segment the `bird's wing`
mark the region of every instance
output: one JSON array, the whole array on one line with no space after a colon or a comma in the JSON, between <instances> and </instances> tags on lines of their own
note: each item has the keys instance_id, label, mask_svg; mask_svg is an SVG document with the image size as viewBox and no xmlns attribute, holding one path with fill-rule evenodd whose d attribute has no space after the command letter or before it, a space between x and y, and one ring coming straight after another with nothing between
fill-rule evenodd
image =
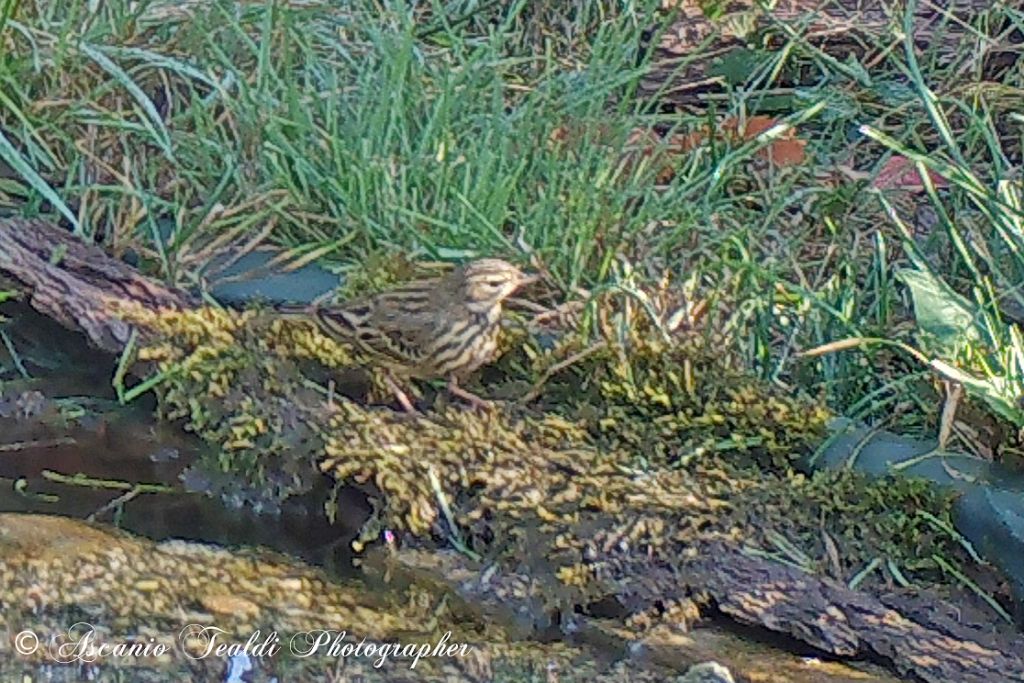
<instances>
[{"instance_id":1,"label":"bird's wing","mask_svg":"<svg viewBox=\"0 0 1024 683\"><path fill-rule=\"evenodd\" d=\"M436 347L445 334L446 328L453 314L451 293L433 281L415 282L366 298L349 301L341 306L320 310L319 315L322 324L340 337L350 341L366 353L413 373L430 373L429 366Z\"/></svg>"},{"instance_id":2,"label":"bird's wing","mask_svg":"<svg viewBox=\"0 0 1024 683\"><path fill-rule=\"evenodd\" d=\"M440 322L438 311L427 311L411 310L400 302L393 304L388 298L377 300L372 312L367 321L367 326L375 332L373 340L366 339L380 354L391 357L411 366L417 366L430 356L432 346L436 339Z\"/></svg>"}]
</instances>

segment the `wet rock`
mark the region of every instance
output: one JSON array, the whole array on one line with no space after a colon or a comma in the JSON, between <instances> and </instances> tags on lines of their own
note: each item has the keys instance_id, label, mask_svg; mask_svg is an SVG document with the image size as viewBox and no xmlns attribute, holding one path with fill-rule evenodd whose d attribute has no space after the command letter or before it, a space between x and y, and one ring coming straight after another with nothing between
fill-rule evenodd
<instances>
[{"instance_id":1,"label":"wet rock","mask_svg":"<svg viewBox=\"0 0 1024 683\"><path fill-rule=\"evenodd\" d=\"M699 663L693 666L682 676L676 679L677 683L735 683L734 679L728 668L716 662L711 661Z\"/></svg>"},{"instance_id":2,"label":"wet rock","mask_svg":"<svg viewBox=\"0 0 1024 683\"><path fill-rule=\"evenodd\" d=\"M843 467L848 465L872 476L883 476L897 470L905 476L922 478L959 493L954 509L956 529L986 559L994 564L1010 578L1016 603L1014 609L1017 622L1024 625L1024 476L999 464L957 453L937 451L935 441L914 439L883 431L874 431L837 421L836 430L843 430L824 451L815 465L822 467Z\"/></svg>"},{"instance_id":3,"label":"wet rock","mask_svg":"<svg viewBox=\"0 0 1024 683\"><path fill-rule=\"evenodd\" d=\"M20 419L28 419L37 417L45 413L50 405L49 401L41 391L31 390L22 393L5 403L0 412L0 417L14 417Z\"/></svg>"},{"instance_id":4,"label":"wet rock","mask_svg":"<svg viewBox=\"0 0 1024 683\"><path fill-rule=\"evenodd\" d=\"M225 549L182 541L157 543L63 517L2 513L0 517L0 630L20 637L0 639L0 680L41 679L51 681L97 680L145 683L172 680L212 680L263 683L285 680L323 680L323 672L344 669L347 679L369 682L434 680L473 683L483 680L534 680L552 670L561 671L558 681L596 683L626 680L647 683L666 680L666 670L623 663L598 668L595 654L562 644L512 643L495 627L466 622L447 610L441 597L414 588L387 596L360 583L332 581L320 571L267 551ZM59 644L88 642L108 650L87 661L75 656L65 657L51 646L51 637ZM325 644L308 657L301 657L324 633L350 649L332 655ZM411 646L433 648L412 666L412 655L394 650L386 657L381 649ZM112 649L119 645L139 648L135 656L117 656ZM209 652L211 642L229 647L222 653ZM458 648L447 654L439 646Z\"/></svg>"},{"instance_id":5,"label":"wet rock","mask_svg":"<svg viewBox=\"0 0 1024 683\"><path fill-rule=\"evenodd\" d=\"M156 463L168 462L176 460L180 457L180 451L176 448L168 446L163 446L150 453L149 458L150 461Z\"/></svg>"}]
</instances>

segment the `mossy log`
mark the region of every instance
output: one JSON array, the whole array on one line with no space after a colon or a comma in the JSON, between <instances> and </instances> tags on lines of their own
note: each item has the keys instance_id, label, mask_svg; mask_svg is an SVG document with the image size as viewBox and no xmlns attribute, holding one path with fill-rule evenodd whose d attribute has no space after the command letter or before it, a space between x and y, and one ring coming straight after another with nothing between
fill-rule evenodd
<instances>
[{"instance_id":1,"label":"mossy log","mask_svg":"<svg viewBox=\"0 0 1024 683\"><path fill-rule=\"evenodd\" d=\"M797 639L833 656L843 658L875 657L890 662L895 670L929 681L1019 681L1024 682L1024 643L981 627L934 616L957 613L956 606L937 598L922 598L918 604L885 600L763 558L747 555L737 546L699 544L692 548L691 559L666 564L665 559L637 557L604 561L597 580L587 592L588 604L566 604L566 600L582 601L568 590L560 596L537 594L532 611L519 609L535 590L550 591L560 585L551 565L542 563L506 591L499 590L504 575L465 565L444 566L437 576L452 582L464 577L453 589L479 604L510 605L518 615L531 617L522 624L529 633L564 627L550 616L551 605L559 605L563 614L585 613L594 600L621 605L621 616L639 613L671 599L696 604L701 614L717 614ZM185 310L198 304L189 293L162 285L47 221L0 218L0 270L25 291L31 306L71 329L85 334L93 344L110 352L122 350L133 328L117 316L118 304L129 301L149 309ZM282 414L273 424L289 425L296 406L284 403L267 407ZM590 528L603 529L603 517L590 519ZM456 562L439 553L431 554L438 562ZM609 516L606 527L616 524Z\"/></svg>"},{"instance_id":2,"label":"mossy log","mask_svg":"<svg viewBox=\"0 0 1024 683\"><path fill-rule=\"evenodd\" d=\"M120 352L129 341L132 326L116 315L109 303L133 301L148 309L166 309L181 310L195 306L197 301L183 291L168 287L146 277L130 266L109 256L98 247L87 244L50 222L38 219L0 218L0 270L19 284L34 309L74 331L83 333L94 346L111 353Z\"/></svg>"}]
</instances>

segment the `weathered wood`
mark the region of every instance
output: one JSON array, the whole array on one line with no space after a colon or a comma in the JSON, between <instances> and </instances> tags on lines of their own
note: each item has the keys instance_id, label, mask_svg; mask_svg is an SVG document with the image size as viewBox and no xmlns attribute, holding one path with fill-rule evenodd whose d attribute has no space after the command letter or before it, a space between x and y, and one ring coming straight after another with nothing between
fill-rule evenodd
<instances>
[{"instance_id":1,"label":"weathered wood","mask_svg":"<svg viewBox=\"0 0 1024 683\"><path fill-rule=\"evenodd\" d=\"M0 270L21 284L28 294L28 301L37 311L56 320L68 328L84 333L95 346L110 352L119 352L128 341L132 327L113 313L107 303L133 301L154 310L164 308L179 310L195 305L195 300L183 291L169 288L141 274L130 266L110 257L100 248L87 244L50 222L38 219L0 218Z\"/></svg>"},{"instance_id":2,"label":"weathered wood","mask_svg":"<svg viewBox=\"0 0 1024 683\"><path fill-rule=\"evenodd\" d=\"M631 610L645 609L668 600L689 600L694 595L703 615L716 614L806 643L826 654L841 658L870 658L886 662L898 673L933 683L1011 683L1024 681L1024 637L1000 634L990 625L915 617L866 592L851 590L841 583L759 557L748 555L738 548L716 543L702 548L696 559L675 568L653 561L612 562L620 590L613 595ZM385 566L392 577L405 572L406 580L444 585L456 596L488 618L503 616L524 634L535 628L538 634L555 622L555 615L541 607L558 597L546 595L537 577L484 570L460 555L406 551L370 561L379 571ZM582 616L562 616L562 627L569 632L601 638L599 629ZM929 613L957 613L957 607L937 598L927 600ZM562 615L573 615L574 610L562 606ZM587 605L578 605L585 614Z\"/></svg>"},{"instance_id":3,"label":"weathered wood","mask_svg":"<svg viewBox=\"0 0 1024 683\"><path fill-rule=\"evenodd\" d=\"M719 610L737 620L787 634L830 653L845 657L872 655L891 661L897 671L936 683L987 683L1024 681L1024 638L999 635L989 625L951 622L924 623L887 605L875 596L850 589L838 582L804 573L792 567L772 562L722 546L704 551L701 560L687 567L686 581L711 593ZM934 611L957 610L952 606L937 600Z\"/></svg>"}]
</instances>

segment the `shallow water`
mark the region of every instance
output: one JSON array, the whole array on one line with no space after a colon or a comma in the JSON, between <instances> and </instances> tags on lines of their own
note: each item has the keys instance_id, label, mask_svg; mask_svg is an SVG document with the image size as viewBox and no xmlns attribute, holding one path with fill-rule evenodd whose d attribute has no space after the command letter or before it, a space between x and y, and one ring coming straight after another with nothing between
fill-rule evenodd
<instances>
[{"instance_id":1,"label":"shallow water","mask_svg":"<svg viewBox=\"0 0 1024 683\"><path fill-rule=\"evenodd\" d=\"M178 425L157 424L152 417L153 401L145 399L126 407L114 401L110 378L117 359L84 347L81 339L23 307L17 307L17 334L11 336L21 365L32 377L25 378L4 349L0 361L6 367L0 408L0 511L55 514L109 523L157 541L174 538L228 545L264 546L347 575L352 574L350 542L369 510L364 497L352 488L341 491L338 505L343 517L332 525L323 514L323 502L332 483L326 475L315 489L280 505L262 500L259 492L245 490L229 476L205 470L198 459L204 448L202 441L183 432ZM131 492L136 485L165 489L154 492ZM47 348L41 348L37 341L46 339Z\"/></svg>"}]
</instances>

